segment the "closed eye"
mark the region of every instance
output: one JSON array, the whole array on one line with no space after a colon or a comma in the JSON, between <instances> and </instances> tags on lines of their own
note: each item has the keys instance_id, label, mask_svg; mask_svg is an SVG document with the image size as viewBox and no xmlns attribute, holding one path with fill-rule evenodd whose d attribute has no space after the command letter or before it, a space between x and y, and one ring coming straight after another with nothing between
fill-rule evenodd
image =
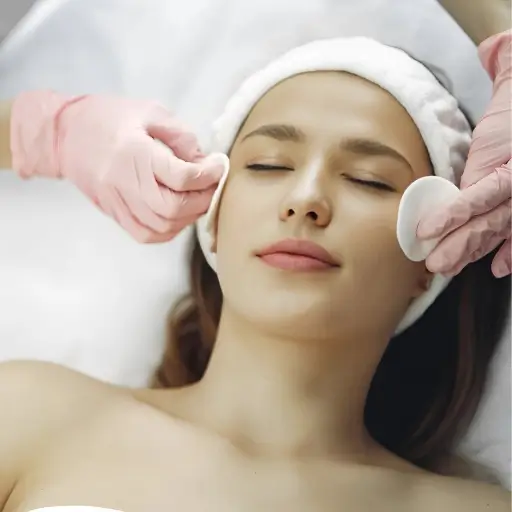
<instances>
[{"instance_id":1,"label":"closed eye","mask_svg":"<svg viewBox=\"0 0 512 512\"><path fill-rule=\"evenodd\" d=\"M354 183L364 186L371 187L375 189L384 191L395 192L394 188L384 183L370 180L362 180L354 178L347 177L348 180Z\"/></svg>"},{"instance_id":2,"label":"closed eye","mask_svg":"<svg viewBox=\"0 0 512 512\"><path fill-rule=\"evenodd\" d=\"M288 167L276 165L262 164L249 164L251 165L247 165L247 169L253 170L256 171L269 171L284 170L289 171L294 169Z\"/></svg>"}]
</instances>

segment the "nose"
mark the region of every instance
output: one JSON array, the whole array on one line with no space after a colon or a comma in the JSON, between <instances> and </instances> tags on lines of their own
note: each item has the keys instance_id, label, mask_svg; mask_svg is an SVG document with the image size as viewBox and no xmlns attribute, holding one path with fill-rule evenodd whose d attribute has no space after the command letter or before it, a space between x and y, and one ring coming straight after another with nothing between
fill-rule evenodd
<instances>
[{"instance_id":1,"label":"nose","mask_svg":"<svg viewBox=\"0 0 512 512\"><path fill-rule=\"evenodd\" d=\"M280 216L280 221L287 221L293 218L299 221L307 221L319 227L327 227L330 223L332 219L332 204L326 193L323 193L320 187L315 186L309 181L309 186L295 189L284 201L281 209Z\"/></svg>"}]
</instances>

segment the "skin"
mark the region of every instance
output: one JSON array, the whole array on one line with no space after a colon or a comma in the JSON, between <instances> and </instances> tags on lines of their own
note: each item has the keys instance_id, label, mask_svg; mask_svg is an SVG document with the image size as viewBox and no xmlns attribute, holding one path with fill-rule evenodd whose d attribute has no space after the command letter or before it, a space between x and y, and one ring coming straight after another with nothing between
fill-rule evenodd
<instances>
[{"instance_id":1,"label":"skin","mask_svg":"<svg viewBox=\"0 0 512 512\"><path fill-rule=\"evenodd\" d=\"M218 338L209 368L201 383L177 390L124 390L51 364L15 362L0 365L0 409L3 413L0 434L0 511L25 512L41 507L77 504L113 508L128 512L159 510L213 511L242 510L247 512L293 510L299 512L370 511L417 512L441 510L472 512L509 510L510 495L492 486L429 474L387 452L368 437L361 420L366 390L391 332L411 299L428 286L429 275L422 264L408 262L399 251L394 233L399 196L409 182L431 172L420 135L404 109L385 91L352 75L337 73L317 73L295 77L275 87L257 104L238 136L232 152L232 169L219 212L217 250L220 279L225 298ZM316 240L343 262L339 268L316 274L278 271L259 260L253 251L290 234ZM339 143L355 136L374 139L402 154L406 161L341 149ZM289 124L305 133L302 142L279 141L267 136L243 137L269 123ZM255 171L246 167L255 163L285 164L294 170ZM393 188L389 191L376 190L353 179L383 181Z\"/></svg>"},{"instance_id":2,"label":"skin","mask_svg":"<svg viewBox=\"0 0 512 512\"><path fill-rule=\"evenodd\" d=\"M10 136L10 125L11 103L4 101L5 102L0 101L0 169L5 168L11 168Z\"/></svg>"},{"instance_id":3,"label":"skin","mask_svg":"<svg viewBox=\"0 0 512 512\"><path fill-rule=\"evenodd\" d=\"M512 6L510 0L439 0L440 4L448 11L455 20L474 42L477 45L493 35L510 29L512 25Z\"/></svg>"}]
</instances>

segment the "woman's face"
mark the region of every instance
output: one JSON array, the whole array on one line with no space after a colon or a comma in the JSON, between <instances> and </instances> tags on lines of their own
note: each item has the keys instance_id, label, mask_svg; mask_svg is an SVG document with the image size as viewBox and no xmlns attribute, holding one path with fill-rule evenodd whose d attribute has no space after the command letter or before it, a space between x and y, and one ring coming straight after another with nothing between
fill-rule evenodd
<instances>
[{"instance_id":1,"label":"woman's face","mask_svg":"<svg viewBox=\"0 0 512 512\"><path fill-rule=\"evenodd\" d=\"M219 278L227 306L250 321L292 337L334 338L344 336L391 335L412 300L426 289L429 277L424 264L408 261L399 247L396 235L397 212L401 196L411 182L431 173L428 155L418 130L406 111L388 92L361 78L341 72L315 72L295 76L277 85L256 104L240 131L230 153L231 170L219 210L216 251ZM317 269L302 268L301 259L293 269L281 267L294 261L278 255L262 259L259 255L266 247L286 239L312 241L329 252L336 265Z\"/></svg>"}]
</instances>

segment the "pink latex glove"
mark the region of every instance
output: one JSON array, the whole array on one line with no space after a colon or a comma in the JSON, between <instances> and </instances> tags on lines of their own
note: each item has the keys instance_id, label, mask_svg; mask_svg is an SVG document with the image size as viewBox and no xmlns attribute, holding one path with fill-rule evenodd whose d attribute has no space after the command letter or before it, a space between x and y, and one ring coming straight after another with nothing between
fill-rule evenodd
<instances>
[{"instance_id":1,"label":"pink latex glove","mask_svg":"<svg viewBox=\"0 0 512 512\"><path fill-rule=\"evenodd\" d=\"M20 94L13 102L11 117L11 147L13 167L24 179L35 176L69 179L105 213L113 218L139 242L161 242L169 240L207 211L214 191L223 171L223 162L214 156L204 157L201 153L195 136L183 126L162 106L153 102L98 95L74 97L64 96L51 91L35 91Z\"/></svg>"},{"instance_id":2,"label":"pink latex glove","mask_svg":"<svg viewBox=\"0 0 512 512\"><path fill-rule=\"evenodd\" d=\"M475 129L467 163L461 181L462 194L454 204L427 217L418 225L417 236L424 239L444 237L425 261L429 271L455 276L468 264L481 258L503 243L493 260L492 271L497 278L511 274L511 221L512 169L511 165L512 141L511 129L512 119L511 105L512 101L512 30L490 37L479 46L479 54L481 61L494 83L492 101L486 113Z\"/></svg>"}]
</instances>

